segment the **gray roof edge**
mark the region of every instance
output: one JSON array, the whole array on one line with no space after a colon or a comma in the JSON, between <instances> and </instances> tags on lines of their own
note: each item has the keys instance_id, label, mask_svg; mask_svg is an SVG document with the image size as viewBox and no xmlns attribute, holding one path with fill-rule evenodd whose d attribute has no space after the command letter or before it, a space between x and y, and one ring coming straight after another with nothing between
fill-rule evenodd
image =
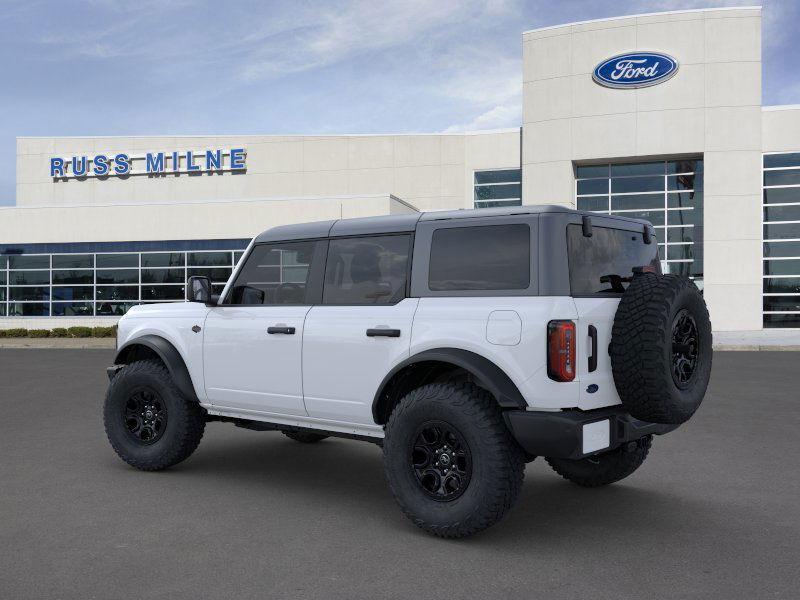
<instances>
[{"instance_id":1,"label":"gray roof edge","mask_svg":"<svg viewBox=\"0 0 800 600\"><path fill-rule=\"evenodd\" d=\"M645 224L644 220L615 215L576 210L562 205L524 205L520 206L482 209L468 209L424 212L394 215L386 215L283 225L268 229L256 237L256 243L327 237L334 237L388 233L414 232L418 223L428 221L479 218L531 214L564 213L600 217L629 222Z\"/></svg>"}]
</instances>

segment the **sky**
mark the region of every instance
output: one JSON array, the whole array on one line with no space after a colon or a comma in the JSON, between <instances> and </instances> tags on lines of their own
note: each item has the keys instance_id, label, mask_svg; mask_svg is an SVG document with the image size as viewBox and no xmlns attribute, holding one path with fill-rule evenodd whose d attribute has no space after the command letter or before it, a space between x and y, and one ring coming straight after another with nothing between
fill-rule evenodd
<instances>
[{"instance_id":1,"label":"sky","mask_svg":"<svg viewBox=\"0 0 800 600\"><path fill-rule=\"evenodd\" d=\"M436 0L322 2L142 0L127 3L116 0L0 0L0 53L4 56L0 97L0 205L15 203L16 136L303 134L445 132L521 126L522 76L521 32L540 27L590 19L669 10L755 4L754 0L490 0L485 2ZM800 0L763 0L763 104L800 104L800 35Z\"/></svg>"}]
</instances>

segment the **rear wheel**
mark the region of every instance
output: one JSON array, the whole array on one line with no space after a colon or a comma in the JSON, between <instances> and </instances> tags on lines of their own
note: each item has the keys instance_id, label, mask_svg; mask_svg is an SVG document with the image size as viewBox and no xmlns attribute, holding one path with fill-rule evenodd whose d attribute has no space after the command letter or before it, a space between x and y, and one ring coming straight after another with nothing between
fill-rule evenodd
<instances>
[{"instance_id":1,"label":"rear wheel","mask_svg":"<svg viewBox=\"0 0 800 600\"><path fill-rule=\"evenodd\" d=\"M635 441L630 442L614 450L577 460L546 458L547 463L560 475L571 482L584 487L598 487L610 484L625 478L630 475L639 468L647 456L652 442L652 436L646 436Z\"/></svg>"},{"instance_id":2,"label":"rear wheel","mask_svg":"<svg viewBox=\"0 0 800 600\"><path fill-rule=\"evenodd\" d=\"M205 412L197 402L186 399L177 388L163 364L154 360L144 360L129 364L117 373L109 385L104 406L104 424L108 439L116 453L126 462L137 469L148 471L162 470L188 458L198 446L205 429Z\"/></svg>"},{"instance_id":3,"label":"rear wheel","mask_svg":"<svg viewBox=\"0 0 800 600\"><path fill-rule=\"evenodd\" d=\"M389 418L383 447L385 472L393 495L406 516L420 528L439 537L456 538L471 535L498 522L513 504L521 488L524 475L525 454L509 434L493 396L469 382L426 385L412 391L399 402Z\"/></svg>"},{"instance_id":4,"label":"rear wheel","mask_svg":"<svg viewBox=\"0 0 800 600\"><path fill-rule=\"evenodd\" d=\"M285 430L281 432L287 437L298 442L305 443L316 443L329 437L326 435L304 431L295 431Z\"/></svg>"}]
</instances>

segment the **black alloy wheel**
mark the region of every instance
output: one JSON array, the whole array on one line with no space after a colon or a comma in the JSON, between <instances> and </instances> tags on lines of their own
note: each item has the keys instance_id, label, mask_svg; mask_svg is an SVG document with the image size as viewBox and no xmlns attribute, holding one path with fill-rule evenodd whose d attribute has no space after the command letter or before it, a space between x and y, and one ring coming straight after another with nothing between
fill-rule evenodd
<instances>
[{"instance_id":1,"label":"black alloy wheel","mask_svg":"<svg viewBox=\"0 0 800 600\"><path fill-rule=\"evenodd\" d=\"M427 495L438 501L444 502L451 501L461 496L468 486L472 475L472 457L469 447L459 432L449 424L442 421L429 421L420 426L415 437L411 453L412 466L416 480Z\"/></svg>"},{"instance_id":2,"label":"black alloy wheel","mask_svg":"<svg viewBox=\"0 0 800 600\"><path fill-rule=\"evenodd\" d=\"M672 376L676 386L684 390L690 383L696 371L699 349L699 336L697 324L688 310L682 309L675 317L672 328Z\"/></svg>"},{"instance_id":3,"label":"black alloy wheel","mask_svg":"<svg viewBox=\"0 0 800 600\"><path fill-rule=\"evenodd\" d=\"M159 394L153 389L146 387L138 387L131 392L123 408L123 417L126 429L136 442L142 445L151 445L158 441L166 430L167 416L166 406Z\"/></svg>"}]
</instances>

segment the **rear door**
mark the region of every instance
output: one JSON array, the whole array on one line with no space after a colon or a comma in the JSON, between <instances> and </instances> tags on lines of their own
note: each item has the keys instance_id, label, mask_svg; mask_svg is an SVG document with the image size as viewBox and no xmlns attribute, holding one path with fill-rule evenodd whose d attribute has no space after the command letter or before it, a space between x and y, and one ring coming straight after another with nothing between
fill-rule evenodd
<instances>
[{"instance_id":1,"label":"rear door","mask_svg":"<svg viewBox=\"0 0 800 600\"><path fill-rule=\"evenodd\" d=\"M374 395L380 383L392 366L408 356L411 336L411 326L419 299L406 297L412 236L407 233L330 239L325 274L322 304L311 308L305 322L303 345L303 383L305 403L309 416L322 420L346 423L374 425L371 409Z\"/></svg>"},{"instance_id":2,"label":"rear door","mask_svg":"<svg viewBox=\"0 0 800 600\"><path fill-rule=\"evenodd\" d=\"M577 333L577 374L580 381L580 408L588 409L618 404L620 400L613 380L610 357L608 352L615 314L621 298L635 267L651 267L660 273L655 237L649 244L645 243L642 225L617 222L616 226L592 226L590 236L584 235L582 226L578 224L567 225L567 242L571 292L578 312Z\"/></svg>"}]
</instances>

